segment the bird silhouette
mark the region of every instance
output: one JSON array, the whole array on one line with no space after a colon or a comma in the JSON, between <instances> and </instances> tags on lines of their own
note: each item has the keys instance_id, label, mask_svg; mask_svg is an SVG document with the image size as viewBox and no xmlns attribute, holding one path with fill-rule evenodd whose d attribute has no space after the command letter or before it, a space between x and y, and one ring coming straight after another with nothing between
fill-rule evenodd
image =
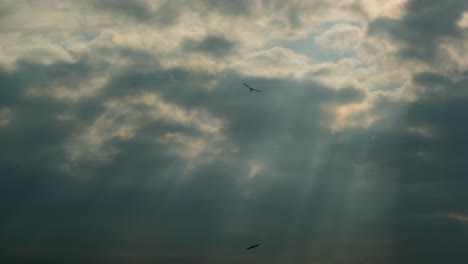
<instances>
[{"instance_id":1,"label":"bird silhouette","mask_svg":"<svg viewBox=\"0 0 468 264\"><path fill-rule=\"evenodd\" d=\"M254 91L258 92L262 92L262 91L251 87L244 83L243 83L245 86L249 88L251 92Z\"/></svg>"},{"instance_id":2,"label":"bird silhouette","mask_svg":"<svg viewBox=\"0 0 468 264\"><path fill-rule=\"evenodd\" d=\"M252 245L245 249L248 250L249 250L257 247L261 245L259 244L256 244Z\"/></svg>"}]
</instances>

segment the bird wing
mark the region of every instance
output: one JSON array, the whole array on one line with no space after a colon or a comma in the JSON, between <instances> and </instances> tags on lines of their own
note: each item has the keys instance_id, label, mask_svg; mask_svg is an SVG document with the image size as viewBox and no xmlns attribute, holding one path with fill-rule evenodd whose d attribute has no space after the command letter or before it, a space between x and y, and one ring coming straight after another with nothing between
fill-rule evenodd
<instances>
[{"instance_id":1,"label":"bird wing","mask_svg":"<svg viewBox=\"0 0 468 264\"><path fill-rule=\"evenodd\" d=\"M262 91L251 87L245 83L242 83L252 91L262 92Z\"/></svg>"},{"instance_id":2,"label":"bird wing","mask_svg":"<svg viewBox=\"0 0 468 264\"><path fill-rule=\"evenodd\" d=\"M252 249L259 246L261 244L254 244L256 245L251 245L251 246L247 248L247 250Z\"/></svg>"}]
</instances>

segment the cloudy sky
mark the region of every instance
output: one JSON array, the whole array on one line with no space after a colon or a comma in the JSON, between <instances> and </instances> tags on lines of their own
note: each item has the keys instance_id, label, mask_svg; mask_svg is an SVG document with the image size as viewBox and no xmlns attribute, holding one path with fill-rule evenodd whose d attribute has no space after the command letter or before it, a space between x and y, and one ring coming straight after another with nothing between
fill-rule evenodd
<instances>
[{"instance_id":1,"label":"cloudy sky","mask_svg":"<svg viewBox=\"0 0 468 264\"><path fill-rule=\"evenodd\" d=\"M176 263L263 264L468 263L468 163L468 1L464 0L289 0L0 0L0 263L115 263L119 264ZM255 242L262 246L248 252L244 249ZM243 82L263 91L250 93Z\"/></svg>"}]
</instances>

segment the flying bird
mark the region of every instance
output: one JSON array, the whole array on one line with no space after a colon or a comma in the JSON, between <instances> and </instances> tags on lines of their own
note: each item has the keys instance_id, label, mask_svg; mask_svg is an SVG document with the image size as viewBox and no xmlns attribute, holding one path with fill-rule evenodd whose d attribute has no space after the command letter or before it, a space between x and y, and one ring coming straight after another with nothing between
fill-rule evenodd
<instances>
[{"instance_id":1,"label":"flying bird","mask_svg":"<svg viewBox=\"0 0 468 264\"><path fill-rule=\"evenodd\" d=\"M254 244L256 245L252 245L245 249L248 250L249 250L257 247L261 245L259 244Z\"/></svg>"},{"instance_id":2,"label":"flying bird","mask_svg":"<svg viewBox=\"0 0 468 264\"><path fill-rule=\"evenodd\" d=\"M262 92L262 91L251 87L244 83L243 83L245 86L249 88L251 92L254 91L258 92Z\"/></svg>"}]
</instances>

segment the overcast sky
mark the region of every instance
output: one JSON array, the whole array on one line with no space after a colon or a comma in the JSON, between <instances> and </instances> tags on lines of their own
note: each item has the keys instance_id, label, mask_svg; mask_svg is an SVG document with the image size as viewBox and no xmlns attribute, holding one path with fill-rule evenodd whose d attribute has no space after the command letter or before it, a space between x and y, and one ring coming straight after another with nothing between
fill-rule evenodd
<instances>
[{"instance_id":1,"label":"overcast sky","mask_svg":"<svg viewBox=\"0 0 468 264\"><path fill-rule=\"evenodd\" d=\"M93 263L142 264L152 263L281 264L403 264L468 263L468 1L464 0L288 0L0 0L0 263ZM251 93L243 83L263 91ZM245 248L257 243L262 245L246 252Z\"/></svg>"}]
</instances>

